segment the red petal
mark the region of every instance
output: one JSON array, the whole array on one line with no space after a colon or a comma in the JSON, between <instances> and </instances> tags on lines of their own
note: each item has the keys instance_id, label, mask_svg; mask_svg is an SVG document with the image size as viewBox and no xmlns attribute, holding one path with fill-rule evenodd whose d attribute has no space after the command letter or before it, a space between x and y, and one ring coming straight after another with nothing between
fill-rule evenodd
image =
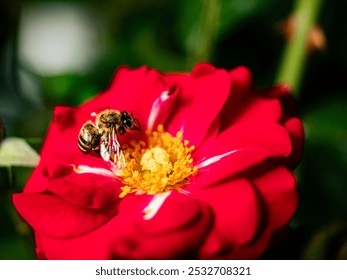
<instances>
[{"instance_id":1,"label":"red petal","mask_svg":"<svg viewBox=\"0 0 347 280\"><path fill-rule=\"evenodd\" d=\"M40 236L37 234L35 234L36 250L35 248L37 259L40 260L47 260L47 257L44 250L43 249L41 241L41 236Z\"/></svg>"},{"instance_id":2,"label":"red petal","mask_svg":"<svg viewBox=\"0 0 347 280\"><path fill-rule=\"evenodd\" d=\"M86 260L103 259L107 259L107 255L101 255L100 252L104 248L104 244L100 242L103 239L98 239L95 234L99 230L98 230L76 237L78 238L57 239L41 236L41 242L44 254L50 260Z\"/></svg>"},{"instance_id":3,"label":"red petal","mask_svg":"<svg viewBox=\"0 0 347 280\"><path fill-rule=\"evenodd\" d=\"M192 71L191 75L194 77L198 77L207 75L212 74L214 74L216 72L216 68L212 65L208 63L204 63L204 62L196 65Z\"/></svg>"},{"instance_id":4,"label":"red petal","mask_svg":"<svg viewBox=\"0 0 347 280\"><path fill-rule=\"evenodd\" d=\"M63 165L67 165L71 166L73 165L77 166L82 165L87 166L93 168L101 168L111 170L112 166L109 162L104 161L99 155L78 153L71 153L61 152L59 153L53 153L48 157L42 159L41 164L45 165L46 170L45 173L48 177L53 178L61 177L68 171L64 171Z\"/></svg>"},{"instance_id":5,"label":"red petal","mask_svg":"<svg viewBox=\"0 0 347 280\"><path fill-rule=\"evenodd\" d=\"M243 121L259 120L275 122L279 121L282 115L281 103L279 99L279 94L274 95L274 93L283 92L284 88L283 86L271 88L261 91L254 91L252 88L252 78L247 68L239 67L230 72L231 80L231 93L222 111L221 116L222 123L221 126L221 132L232 124Z\"/></svg>"},{"instance_id":6,"label":"red petal","mask_svg":"<svg viewBox=\"0 0 347 280\"><path fill-rule=\"evenodd\" d=\"M264 207L266 207L267 211L268 226L272 228L273 231L281 227L287 223L294 213L297 206L297 193L295 188L296 184L295 179L291 172L284 167L280 166L279 167L272 169L254 180L254 184L261 195L261 199L264 203Z\"/></svg>"},{"instance_id":7,"label":"red petal","mask_svg":"<svg viewBox=\"0 0 347 280\"><path fill-rule=\"evenodd\" d=\"M296 101L294 97L291 93L291 88L286 84L280 84L280 85L270 88L269 88L267 93L268 95L279 99L281 103L283 110L283 116L296 116L297 114L297 106Z\"/></svg>"},{"instance_id":8,"label":"red petal","mask_svg":"<svg viewBox=\"0 0 347 280\"><path fill-rule=\"evenodd\" d=\"M224 183L215 187L192 192L191 195L203 201L210 206L214 213L215 219L213 230L218 232L224 239L228 240L229 245L232 244L244 244L252 240L257 232L259 220L259 210L257 196L251 184L246 179L239 179ZM211 254L211 248L204 248L203 250L209 251ZM223 250L226 248L218 248L218 250Z\"/></svg>"},{"instance_id":9,"label":"red petal","mask_svg":"<svg viewBox=\"0 0 347 280\"><path fill-rule=\"evenodd\" d=\"M175 231L167 232L167 234L146 236L141 234L135 240L140 242L138 250L134 250L128 249L128 253L130 253L131 258L140 259L187 259L196 258L196 253L201 244L209 231L212 217L210 213L206 207L200 206L200 219L195 220L194 222L187 227L181 228ZM141 237L144 236L145 238L144 242L141 242ZM128 258L127 254L122 257Z\"/></svg>"},{"instance_id":10,"label":"red petal","mask_svg":"<svg viewBox=\"0 0 347 280\"><path fill-rule=\"evenodd\" d=\"M180 93L180 88L177 86L172 86L168 91L164 91L154 102L152 106L148 121L147 122L147 128L150 130L157 130L158 125L162 125L166 126L168 120L173 116L174 112L177 107L178 103L177 101L179 97Z\"/></svg>"},{"instance_id":11,"label":"red petal","mask_svg":"<svg viewBox=\"0 0 347 280\"><path fill-rule=\"evenodd\" d=\"M206 206L200 204L198 217L192 220L183 227L172 228L169 222L181 218L176 216L175 211L177 204L169 212L164 223L171 230L165 230L163 226L158 232L152 231L139 225L139 220L134 220L134 208L138 209L138 205L147 200L148 196L144 196L129 195L122 202L129 199L127 206L123 205L122 210L117 216L101 227L92 232L86 234L73 239L61 239L41 238L41 245L48 259L163 259L192 258L195 254L209 229L211 222L211 214ZM143 210L137 213L139 218ZM190 199L188 196L182 200ZM133 196L135 200L131 199L130 196Z\"/></svg>"},{"instance_id":12,"label":"red petal","mask_svg":"<svg viewBox=\"0 0 347 280\"><path fill-rule=\"evenodd\" d=\"M240 66L230 71L229 74L231 81L231 87L230 94L221 112L221 121L222 119L221 127L221 131L229 127L232 122L235 110L238 110L239 104L245 103L251 94L253 85L252 79L252 75L246 67Z\"/></svg>"},{"instance_id":13,"label":"red petal","mask_svg":"<svg viewBox=\"0 0 347 280\"><path fill-rule=\"evenodd\" d=\"M224 255L224 254L229 253L232 249L232 245L230 242L230 240L221 233L220 233L218 229L214 228L212 229L208 235L199 249L198 255L198 259L217 259Z\"/></svg>"},{"instance_id":14,"label":"red petal","mask_svg":"<svg viewBox=\"0 0 347 280\"><path fill-rule=\"evenodd\" d=\"M267 170L265 174L257 169L252 174L261 173L260 177L254 180L254 184L257 189L259 207L263 210L257 212L262 213L260 227L257 233L257 237L254 241L242 245L230 242L220 230L216 229L210 234L200 252L200 258L215 259L254 259L260 256L265 250L274 231L285 225L293 215L297 205L297 194L295 188L295 181L293 176L285 167L274 167L273 164L266 164L263 170Z\"/></svg>"},{"instance_id":15,"label":"red petal","mask_svg":"<svg viewBox=\"0 0 347 280\"><path fill-rule=\"evenodd\" d=\"M302 122L297 118L290 118L284 122L284 126L287 130L289 134L292 144L293 149L291 153L288 158L285 159L285 165L289 168L293 170L299 163L301 160L303 154L304 142L304 130Z\"/></svg>"},{"instance_id":16,"label":"red petal","mask_svg":"<svg viewBox=\"0 0 347 280\"><path fill-rule=\"evenodd\" d=\"M205 205L199 204L198 215L186 224L180 224L181 217L187 222L186 218L180 214L191 216L187 210L187 213L177 212L177 203L168 206L168 216L163 216L157 223L158 231L150 229L151 225L145 222L140 226L143 207L149 203L150 196L144 195L129 195L122 200L119 214L104 225L91 232L73 239L56 239L41 237L41 247L48 259L162 259L191 258L195 254L208 231L211 224L211 214ZM191 205L187 200L191 200L193 205L199 203L186 196L181 199L175 196L174 198L175 202L181 202L185 205ZM170 227L170 222L176 223L177 228ZM170 229L160 225L162 223L166 224ZM135 215L138 219L134 219Z\"/></svg>"},{"instance_id":17,"label":"red petal","mask_svg":"<svg viewBox=\"0 0 347 280\"><path fill-rule=\"evenodd\" d=\"M49 157L48 153L49 154L54 153L61 153L59 152L69 153L69 152L82 154L77 145L79 133L82 126L86 121L91 119L91 116L84 112L77 109L68 107L59 106L54 109L54 117L52 122L49 128L41 153L41 158Z\"/></svg>"},{"instance_id":18,"label":"red petal","mask_svg":"<svg viewBox=\"0 0 347 280\"><path fill-rule=\"evenodd\" d=\"M141 195L131 195L122 200L120 207L120 212L126 212L128 218L132 220L135 224L143 233L150 234L157 234L168 231L176 230L186 226L194 221L199 216L200 208L199 203L188 196L176 192L172 192L164 201L156 215L152 218L148 220L144 220L144 209L155 196ZM180 205L179 209L176 205Z\"/></svg>"},{"instance_id":19,"label":"red petal","mask_svg":"<svg viewBox=\"0 0 347 280\"><path fill-rule=\"evenodd\" d=\"M217 138L221 145L224 141L224 147L227 146L237 149L250 148L248 147L254 148L255 147L264 149L270 152L274 157L279 156L285 156L289 154L292 150L291 143L286 130L282 126L272 123L268 122L256 121L252 122L251 121L240 124L234 126L224 133L223 133ZM229 143L226 145L227 140Z\"/></svg>"},{"instance_id":20,"label":"red petal","mask_svg":"<svg viewBox=\"0 0 347 280\"><path fill-rule=\"evenodd\" d=\"M268 151L257 149L250 149L246 150L241 150L231 155L225 157L214 163L209 166L199 168L197 175L190 178L190 184L188 188L200 188L209 187L214 185L228 178L235 176L240 173L246 170L263 162L271 156Z\"/></svg>"},{"instance_id":21,"label":"red petal","mask_svg":"<svg viewBox=\"0 0 347 280\"><path fill-rule=\"evenodd\" d=\"M200 258L206 259L254 259L260 256L266 248L273 233L278 229L286 224L292 216L297 206L297 194L295 188L295 181L293 176L285 167L278 167L266 172L253 182L256 187L259 194L263 214L260 226L261 231L257 232L257 238L250 243L244 244L238 244L229 240L222 232L219 228L215 228L208 237L200 251ZM242 212L240 212L240 219L243 217Z\"/></svg>"},{"instance_id":22,"label":"red petal","mask_svg":"<svg viewBox=\"0 0 347 280\"><path fill-rule=\"evenodd\" d=\"M253 78L251 73L248 68L247 68L243 66L239 66L229 71L229 73L232 83L232 88L233 94L238 95L243 94L248 92L252 89L253 85ZM230 101L232 100L227 100Z\"/></svg>"},{"instance_id":23,"label":"red petal","mask_svg":"<svg viewBox=\"0 0 347 280\"><path fill-rule=\"evenodd\" d=\"M42 192L47 190L49 182L49 179L47 178L42 175L43 165L41 164L39 164L34 170L26 184L24 190L24 192Z\"/></svg>"},{"instance_id":24,"label":"red petal","mask_svg":"<svg viewBox=\"0 0 347 280\"><path fill-rule=\"evenodd\" d=\"M211 215L207 208L203 205L199 205L198 213L194 211L195 218L186 220L185 216L191 217L190 211L182 212L177 207L177 202L187 206L200 204L187 196L176 193L173 197L173 206L170 201L164 210L162 214L158 213L163 218L156 223L163 223L163 225L156 225L158 230L151 229L150 222L142 219L142 212L143 208L138 205L146 205L151 197L146 195L130 195L123 199L119 214L107 223L94 231L74 239L67 239L61 240L45 238L41 238L41 245L46 255L50 259L162 259L191 258L197 250L209 229L208 228L211 222ZM181 217L185 220L185 224L178 224ZM176 223L177 227L172 226L171 222Z\"/></svg>"},{"instance_id":25,"label":"red petal","mask_svg":"<svg viewBox=\"0 0 347 280\"><path fill-rule=\"evenodd\" d=\"M192 177L192 182L194 182L200 187L210 185L220 181L225 178L236 174L258 164L266 159L289 155L291 148L291 143L288 134L284 128L276 124L265 122L244 122L233 126L219 135L213 145L208 147L201 147L196 154L197 159L205 157L204 161L208 160L216 156L231 152L230 154L223 157L211 164L199 168L198 176ZM202 160L196 160L194 164L203 164Z\"/></svg>"},{"instance_id":26,"label":"red petal","mask_svg":"<svg viewBox=\"0 0 347 280\"><path fill-rule=\"evenodd\" d=\"M137 219L139 229L145 234L158 234L164 232L175 231L181 228L186 227L190 225L195 223L197 219L201 218L200 215L200 204L196 201L185 195L173 192L167 199L160 208L158 212L152 219L146 220L143 219L143 214L139 212L140 216L138 220Z\"/></svg>"},{"instance_id":27,"label":"red petal","mask_svg":"<svg viewBox=\"0 0 347 280\"><path fill-rule=\"evenodd\" d=\"M61 179L53 179L50 183L49 190L59 196L64 201L78 207L99 210L108 208L112 205L116 205L119 201L120 188L123 184L119 181L115 179L108 178L93 174L81 174L72 174Z\"/></svg>"},{"instance_id":28,"label":"red petal","mask_svg":"<svg viewBox=\"0 0 347 280\"><path fill-rule=\"evenodd\" d=\"M219 114L229 94L230 88L230 78L228 74L225 70L214 70L213 72L210 66L203 64L197 66L194 70L192 76L184 75L169 75L165 78L172 84L178 84L181 88L181 93L178 99L179 110L177 110L168 125L168 130L173 134L183 129L183 137L188 140L189 140L192 145L198 146L208 133L211 125Z\"/></svg>"},{"instance_id":29,"label":"red petal","mask_svg":"<svg viewBox=\"0 0 347 280\"><path fill-rule=\"evenodd\" d=\"M41 164L42 168L41 178L48 181L46 185L46 189L58 195L65 201L79 207L93 209L103 209L108 207L112 204L117 204L119 200L120 188L123 184L113 176L108 163L99 158L87 157L89 156L69 153L52 154L50 161L46 160L47 162ZM107 171L111 174L107 176L100 174L86 173L80 174L75 172L73 168L83 165L93 168Z\"/></svg>"},{"instance_id":30,"label":"red petal","mask_svg":"<svg viewBox=\"0 0 347 280\"><path fill-rule=\"evenodd\" d=\"M268 98L254 95L254 96L248 99L243 103L238 104L232 109L230 109L229 114L225 116L222 120L224 129L233 124L246 121L269 121L275 123L279 121L282 115L282 111L279 99Z\"/></svg>"},{"instance_id":31,"label":"red petal","mask_svg":"<svg viewBox=\"0 0 347 280\"><path fill-rule=\"evenodd\" d=\"M263 234L257 237L257 239L253 242L249 244L246 244L242 246L232 246L228 252L223 252L225 253L218 256L202 255L201 254L201 258L208 259L227 259L246 260L255 259L260 257L267 247L270 241L271 235L272 233L268 227Z\"/></svg>"},{"instance_id":32,"label":"red petal","mask_svg":"<svg viewBox=\"0 0 347 280\"><path fill-rule=\"evenodd\" d=\"M50 193L24 193L22 194L15 194L13 197L14 204L16 208L22 216L38 233L48 237L57 238L67 238L81 235L97 228L112 218L116 213L117 209L116 205L108 208L101 211L89 210L74 206L64 201L60 198Z\"/></svg>"},{"instance_id":33,"label":"red petal","mask_svg":"<svg viewBox=\"0 0 347 280\"><path fill-rule=\"evenodd\" d=\"M237 244L232 244L220 233L216 230L212 231L211 233L205 241L199 252L198 259L234 259L239 260L243 259L247 260L254 259L258 258L265 250L269 244L272 233L273 233L271 228L267 227L257 238L250 243L244 244L243 245Z\"/></svg>"},{"instance_id":34,"label":"red petal","mask_svg":"<svg viewBox=\"0 0 347 280\"><path fill-rule=\"evenodd\" d=\"M127 221L123 222L121 228L114 224L114 230L120 229L120 235L113 241L114 258L137 259L165 259L192 258L208 232L211 221L211 215L207 207L200 203L185 195L173 192L167 199L156 215L150 220L143 220L142 208L136 206L142 203L133 204L133 209L127 208L122 208L120 215L125 215ZM135 200L141 199L138 195ZM124 214L125 209L129 210Z\"/></svg>"},{"instance_id":35,"label":"red petal","mask_svg":"<svg viewBox=\"0 0 347 280\"><path fill-rule=\"evenodd\" d=\"M288 155L292 150L290 138L286 130L282 126L270 122L254 121L250 121L238 124L237 124L224 131L224 132L218 135L212 147L201 147L201 151L204 151L204 157L208 158L212 156L224 154L224 153L235 150L259 148L268 151L273 157L284 156Z\"/></svg>"}]
</instances>

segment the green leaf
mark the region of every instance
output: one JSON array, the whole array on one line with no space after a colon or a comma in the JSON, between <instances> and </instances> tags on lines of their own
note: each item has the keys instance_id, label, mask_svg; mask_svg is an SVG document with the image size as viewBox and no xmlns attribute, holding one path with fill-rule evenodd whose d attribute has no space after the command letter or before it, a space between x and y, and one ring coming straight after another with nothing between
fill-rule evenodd
<instances>
[{"instance_id":1,"label":"green leaf","mask_svg":"<svg viewBox=\"0 0 347 280\"><path fill-rule=\"evenodd\" d=\"M29 146L23 138L10 137L3 140L0 147L0 166L3 167L15 166L34 167L38 164L39 160L39 156L34 149Z\"/></svg>"}]
</instances>

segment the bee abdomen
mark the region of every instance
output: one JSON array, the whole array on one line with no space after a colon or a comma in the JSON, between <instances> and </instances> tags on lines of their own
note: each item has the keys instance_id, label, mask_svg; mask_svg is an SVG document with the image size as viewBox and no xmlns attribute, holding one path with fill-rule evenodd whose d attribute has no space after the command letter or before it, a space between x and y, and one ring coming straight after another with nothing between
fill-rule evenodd
<instances>
[{"instance_id":1,"label":"bee abdomen","mask_svg":"<svg viewBox=\"0 0 347 280\"><path fill-rule=\"evenodd\" d=\"M81 151L85 153L87 153L91 151L92 151L93 147L92 147L91 143L86 142L80 134L78 141L78 146Z\"/></svg>"},{"instance_id":2,"label":"bee abdomen","mask_svg":"<svg viewBox=\"0 0 347 280\"><path fill-rule=\"evenodd\" d=\"M97 149L100 142L100 136L97 128L96 127L92 122L88 121L88 122L84 124L80 131L78 139L78 146L81 151L85 153L88 153Z\"/></svg>"}]
</instances>

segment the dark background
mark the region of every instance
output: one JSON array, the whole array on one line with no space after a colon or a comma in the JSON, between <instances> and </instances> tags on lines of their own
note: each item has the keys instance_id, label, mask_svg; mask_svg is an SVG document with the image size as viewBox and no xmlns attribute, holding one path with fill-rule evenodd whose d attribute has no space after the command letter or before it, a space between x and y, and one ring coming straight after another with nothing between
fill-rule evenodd
<instances>
[{"instance_id":1,"label":"dark background","mask_svg":"<svg viewBox=\"0 0 347 280\"><path fill-rule=\"evenodd\" d=\"M252 71L257 88L274 85L286 43L285 37L280 30L281 23L291 14L295 1L289 0L175 0L154 0L42 1L0 0L0 116L4 124L4 137L24 137L32 147L39 151L55 105L76 105L106 89L115 69L123 64L135 67L146 64L161 71L190 71L195 63L202 59L210 61L217 66L229 69L239 65L246 65ZM296 171L300 201L298 209L287 231L277 234L286 240L277 243L262 257L266 259L347 259L347 78L347 1L339 0L323 1L318 20L326 39L326 47L307 54L307 61L301 85L297 90L299 111L305 125L306 141L303 161ZM0 169L0 259L35 259L33 237L30 229L19 217L11 204L11 194L22 190L32 169L27 167L2 167ZM220 11L216 20L214 18L213 3L219 3Z\"/></svg>"}]
</instances>

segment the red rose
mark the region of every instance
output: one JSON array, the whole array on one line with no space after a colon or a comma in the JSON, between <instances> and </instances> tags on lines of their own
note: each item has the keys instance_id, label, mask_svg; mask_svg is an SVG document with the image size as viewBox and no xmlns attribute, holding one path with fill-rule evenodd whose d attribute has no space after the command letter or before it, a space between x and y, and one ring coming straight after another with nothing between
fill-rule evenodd
<instances>
[{"instance_id":1,"label":"red rose","mask_svg":"<svg viewBox=\"0 0 347 280\"><path fill-rule=\"evenodd\" d=\"M52 259L162 259L195 258L205 259L234 258L240 259L257 258L266 248L273 233L288 223L298 205L294 178L291 171L299 162L303 145L303 129L301 121L296 118L292 104L292 97L284 85L259 91L253 90L250 71L242 67L229 71L215 68L208 64L198 64L191 74L164 74L145 67L133 70L123 67L118 70L109 89L92 100L77 108L57 107L41 153L41 160L28 182L23 193L14 195L14 204L19 212L35 231L38 257ZM94 121L96 114L106 109L111 109L131 112L142 126L142 132L130 131L123 135L118 135L126 161L126 169L119 169L96 153L84 154L78 149L77 140L82 125L89 120Z\"/></svg>"}]
</instances>

